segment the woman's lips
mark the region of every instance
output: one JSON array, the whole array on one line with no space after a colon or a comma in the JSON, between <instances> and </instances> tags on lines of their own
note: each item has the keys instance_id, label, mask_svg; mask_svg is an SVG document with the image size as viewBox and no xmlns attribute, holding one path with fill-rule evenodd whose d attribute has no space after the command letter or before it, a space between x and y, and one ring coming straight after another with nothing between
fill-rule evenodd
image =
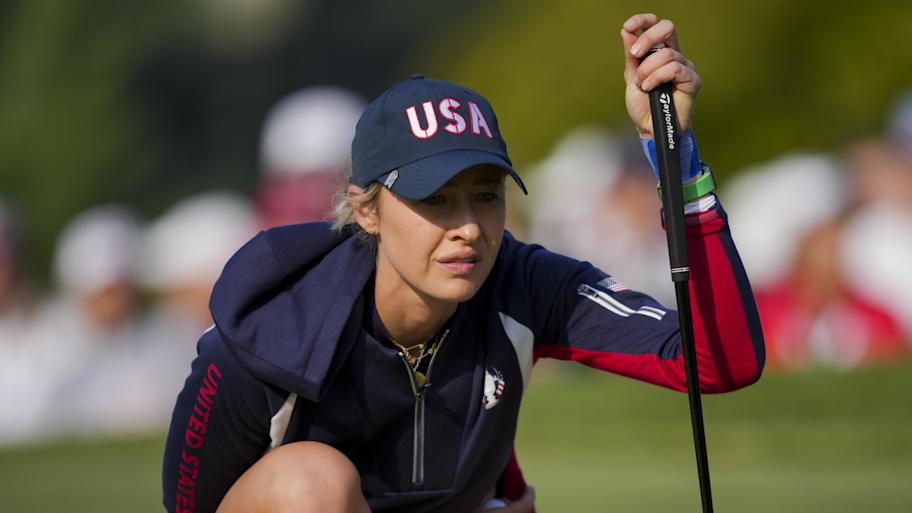
<instances>
[{"instance_id":1,"label":"woman's lips","mask_svg":"<svg viewBox=\"0 0 912 513\"><path fill-rule=\"evenodd\" d=\"M478 264L480 259L475 251L470 250L468 251L461 251L452 253L439 259L437 262L450 272L457 274L467 274L474 270Z\"/></svg>"},{"instance_id":2,"label":"woman's lips","mask_svg":"<svg viewBox=\"0 0 912 513\"><path fill-rule=\"evenodd\" d=\"M477 265L477 261L471 260L473 261L459 261L439 262L443 267L452 272L456 274L466 274L474 270Z\"/></svg>"}]
</instances>

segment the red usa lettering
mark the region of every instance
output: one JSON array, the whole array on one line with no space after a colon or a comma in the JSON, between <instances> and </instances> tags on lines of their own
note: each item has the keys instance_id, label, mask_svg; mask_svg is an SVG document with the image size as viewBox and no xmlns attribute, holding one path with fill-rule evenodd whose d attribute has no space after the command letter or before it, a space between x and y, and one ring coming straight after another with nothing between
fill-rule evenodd
<instances>
[{"instance_id":1,"label":"red usa lettering","mask_svg":"<svg viewBox=\"0 0 912 513\"><path fill-rule=\"evenodd\" d=\"M437 132L439 127L437 115L437 110L439 110L441 117L449 122L442 129L453 134L463 134L467 128L466 118L457 111L462 106L460 102L452 98L445 98L439 102L436 110L433 101L422 102L421 106L424 116L424 124L419 118L417 106L411 106L406 109L406 113L412 133L416 137L420 139L427 139L433 137ZM487 138L494 138L491 130L481 110L475 103L470 101L468 107L472 133L476 135L484 134Z\"/></svg>"}]
</instances>

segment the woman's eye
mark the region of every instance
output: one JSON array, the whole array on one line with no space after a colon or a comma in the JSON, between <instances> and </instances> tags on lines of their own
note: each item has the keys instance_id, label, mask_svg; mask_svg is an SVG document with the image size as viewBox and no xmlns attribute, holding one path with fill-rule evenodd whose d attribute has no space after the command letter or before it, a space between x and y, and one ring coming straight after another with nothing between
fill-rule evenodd
<instances>
[{"instance_id":1,"label":"woman's eye","mask_svg":"<svg viewBox=\"0 0 912 513\"><path fill-rule=\"evenodd\" d=\"M499 195L495 193L491 192L483 192L476 195L476 199L483 202L493 202L499 200Z\"/></svg>"},{"instance_id":2,"label":"woman's eye","mask_svg":"<svg viewBox=\"0 0 912 513\"><path fill-rule=\"evenodd\" d=\"M440 205L446 202L445 196L441 195L433 195L421 200L422 203L428 205Z\"/></svg>"}]
</instances>

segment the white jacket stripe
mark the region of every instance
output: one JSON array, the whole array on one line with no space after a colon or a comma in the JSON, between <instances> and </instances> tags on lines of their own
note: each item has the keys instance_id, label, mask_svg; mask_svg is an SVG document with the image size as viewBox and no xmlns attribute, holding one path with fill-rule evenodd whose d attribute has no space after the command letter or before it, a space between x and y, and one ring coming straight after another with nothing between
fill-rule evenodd
<instances>
[{"instance_id":1,"label":"white jacket stripe","mask_svg":"<svg viewBox=\"0 0 912 513\"><path fill-rule=\"evenodd\" d=\"M524 391L530 382L533 365L534 334L530 329L503 312L498 312L505 332L513 347L517 357L523 380L523 389Z\"/></svg>"},{"instance_id":2,"label":"white jacket stripe","mask_svg":"<svg viewBox=\"0 0 912 513\"><path fill-rule=\"evenodd\" d=\"M589 299L612 312L623 317L628 317L634 314L641 315L661 321L667 312L658 308L650 306L641 306L638 310L634 310L621 302L610 294L587 285L579 285L578 294Z\"/></svg>"},{"instance_id":3,"label":"white jacket stripe","mask_svg":"<svg viewBox=\"0 0 912 513\"><path fill-rule=\"evenodd\" d=\"M267 453L281 445L284 438L298 397L296 393L290 393L288 397L280 409L272 417L270 423L270 444Z\"/></svg>"}]
</instances>

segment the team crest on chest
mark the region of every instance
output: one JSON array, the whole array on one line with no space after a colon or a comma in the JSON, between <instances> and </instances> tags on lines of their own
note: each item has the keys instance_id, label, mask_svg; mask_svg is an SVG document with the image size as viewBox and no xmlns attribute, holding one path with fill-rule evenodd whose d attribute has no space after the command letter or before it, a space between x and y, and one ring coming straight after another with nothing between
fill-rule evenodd
<instances>
[{"instance_id":1,"label":"team crest on chest","mask_svg":"<svg viewBox=\"0 0 912 513\"><path fill-rule=\"evenodd\" d=\"M486 370L482 403L487 411L495 406L503 395L505 388L505 381L501 372L492 366Z\"/></svg>"}]
</instances>

